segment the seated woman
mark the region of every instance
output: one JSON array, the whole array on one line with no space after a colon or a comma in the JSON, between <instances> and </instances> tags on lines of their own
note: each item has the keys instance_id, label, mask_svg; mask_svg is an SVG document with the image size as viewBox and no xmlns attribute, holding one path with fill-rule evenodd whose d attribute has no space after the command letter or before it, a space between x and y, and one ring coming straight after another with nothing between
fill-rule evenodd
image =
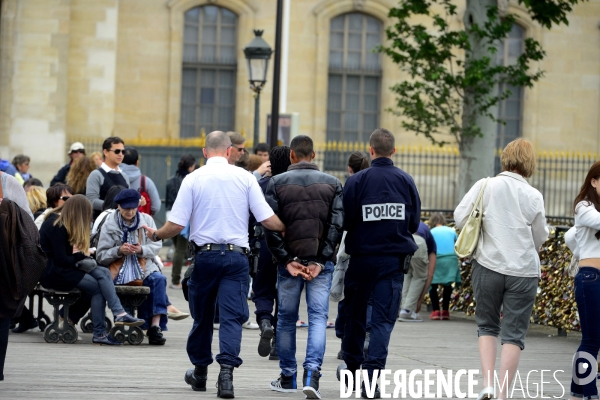
<instances>
[{"instance_id":1,"label":"seated woman","mask_svg":"<svg viewBox=\"0 0 600 400\"><path fill-rule=\"evenodd\" d=\"M40 215L35 218L35 223L39 231L48 213L64 204L64 202L74 194L73 190L70 186L65 184L60 183L50 187L46 191L46 197L47 209Z\"/></svg>"},{"instance_id":2,"label":"seated woman","mask_svg":"<svg viewBox=\"0 0 600 400\"><path fill-rule=\"evenodd\" d=\"M88 273L78 269L77 263L85 259L89 253L90 232L89 228L92 216L92 205L84 195L74 195L61 206L49 213L40 230L40 243L48 258L47 265L40 282L44 287L67 291L77 287L83 292L91 294L92 319L94 328L93 339L94 343L110 345L117 345L121 344L105 333L105 308L107 303L115 318L115 325L141 326L144 321L133 317L125 312L116 294L108 268L96 267Z\"/></svg>"},{"instance_id":3,"label":"seated woman","mask_svg":"<svg viewBox=\"0 0 600 400\"><path fill-rule=\"evenodd\" d=\"M162 331L167 329L167 311L166 278L160 271L155 259L162 246L161 242L153 242L147 239L142 226L156 227L154 221L151 216L138 211L141 196L139 192L133 189L124 189L113 200L118 206L118 211L108 215L101 228L96 257L99 264L107 266L114 262L123 258L123 266L121 271L133 271L131 276L143 278L143 285L150 287L150 294L143 304L139 307L139 316L147 322L140 328L148 329L147 334L151 345L163 345L166 340L163 336ZM125 277L123 272L120 272L115 279L115 284L127 284L130 278ZM139 263L140 258L146 261Z\"/></svg>"}]
</instances>

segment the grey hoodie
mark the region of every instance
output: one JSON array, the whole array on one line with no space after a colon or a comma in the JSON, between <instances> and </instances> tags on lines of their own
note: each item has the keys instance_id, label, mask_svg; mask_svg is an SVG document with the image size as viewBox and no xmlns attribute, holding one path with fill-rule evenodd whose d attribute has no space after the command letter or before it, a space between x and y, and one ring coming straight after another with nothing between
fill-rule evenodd
<instances>
[{"instance_id":1,"label":"grey hoodie","mask_svg":"<svg viewBox=\"0 0 600 400\"><path fill-rule=\"evenodd\" d=\"M146 175L146 190L150 196L151 204L151 215L156 215L160 211L161 205L161 199L157 189L153 181ZM128 165L123 163L119 166L128 178L129 178L130 188L136 190L140 188L141 175L142 175L140 170L137 166L133 165Z\"/></svg>"},{"instance_id":2,"label":"grey hoodie","mask_svg":"<svg viewBox=\"0 0 600 400\"><path fill-rule=\"evenodd\" d=\"M96 261L100 264L108 267L113 262L120 258L117 252L122 243L123 233L119 226L117 218L118 210L109 214L101 229L101 232L96 253ZM155 260L156 256L162 247L162 242L153 242L148 239L142 226L145 225L156 230L156 226L152 217L144 213L140 213L141 218L138 233L141 229L142 245L142 253L139 257L146 258L145 277L154 272L160 272L160 269Z\"/></svg>"}]
</instances>

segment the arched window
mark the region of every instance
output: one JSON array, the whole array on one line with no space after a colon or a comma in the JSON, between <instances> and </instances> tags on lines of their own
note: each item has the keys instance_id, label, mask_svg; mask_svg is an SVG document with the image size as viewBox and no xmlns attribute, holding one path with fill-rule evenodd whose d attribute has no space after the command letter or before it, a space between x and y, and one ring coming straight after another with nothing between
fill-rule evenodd
<instances>
[{"instance_id":1,"label":"arched window","mask_svg":"<svg viewBox=\"0 0 600 400\"><path fill-rule=\"evenodd\" d=\"M509 89L511 93L510 97L499 103L498 108L498 118L506 122L506 124L498 123L497 128L497 148L504 148L508 143L517 138L522 136L522 128L523 88L505 84L501 84L499 88L501 93ZM515 64L518 58L522 54L524 45L525 29L515 23L509 35L498 48L497 57L497 64L507 66Z\"/></svg>"},{"instance_id":2,"label":"arched window","mask_svg":"<svg viewBox=\"0 0 600 400\"><path fill-rule=\"evenodd\" d=\"M381 76L380 55L373 52L374 47L381 44L382 30L382 23L377 19L361 13L348 13L337 17L331 20L330 27L329 75L328 86L327 125L327 140L358 142L363 142L367 140L371 132L379 126Z\"/></svg>"},{"instance_id":3,"label":"arched window","mask_svg":"<svg viewBox=\"0 0 600 400\"><path fill-rule=\"evenodd\" d=\"M234 130L235 120L235 92L237 59L236 55L237 17L234 13L224 8L215 6L203 6L189 9L185 14L184 22L182 88L180 131L180 137L192 137L199 136L202 127L208 133L215 130L227 131Z\"/></svg>"}]
</instances>

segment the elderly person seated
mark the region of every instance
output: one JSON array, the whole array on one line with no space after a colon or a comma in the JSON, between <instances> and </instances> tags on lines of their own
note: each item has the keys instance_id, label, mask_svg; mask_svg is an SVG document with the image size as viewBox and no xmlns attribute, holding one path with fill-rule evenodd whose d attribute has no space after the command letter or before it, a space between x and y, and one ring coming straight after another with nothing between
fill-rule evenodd
<instances>
[{"instance_id":1,"label":"elderly person seated","mask_svg":"<svg viewBox=\"0 0 600 400\"><path fill-rule=\"evenodd\" d=\"M151 242L143 232L143 225L155 228L156 226L152 217L138 211L141 196L138 191L131 189L124 189L113 199L119 210L109 215L101 228L96 255L96 259L99 264L107 266L116 261L122 261L122 265L114 280L114 284L127 284L134 280L143 279L143 285L150 288L150 294L139 309L139 317L147 322L140 328L146 330L150 345L163 345L166 340L163 336L162 330L167 330L167 313L166 278L160 271L155 259L162 246L161 242Z\"/></svg>"}]
</instances>

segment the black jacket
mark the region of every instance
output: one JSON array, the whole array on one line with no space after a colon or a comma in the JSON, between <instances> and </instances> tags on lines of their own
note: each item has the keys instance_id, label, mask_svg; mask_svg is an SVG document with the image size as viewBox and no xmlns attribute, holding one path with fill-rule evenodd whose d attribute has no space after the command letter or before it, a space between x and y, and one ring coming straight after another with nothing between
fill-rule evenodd
<instances>
[{"instance_id":1,"label":"black jacket","mask_svg":"<svg viewBox=\"0 0 600 400\"><path fill-rule=\"evenodd\" d=\"M60 290L71 290L82 280L86 273L76 268L76 263L84 259L85 255L82 253L73 253L73 247L69 242L67 230L64 226L57 226L53 224L59 216L56 214L50 214L40 228L40 239L41 245L48 258L46 268L40 282L45 287Z\"/></svg>"},{"instance_id":2,"label":"black jacket","mask_svg":"<svg viewBox=\"0 0 600 400\"><path fill-rule=\"evenodd\" d=\"M270 179L265 196L267 202L286 226L285 238L278 232L267 231L266 236L269 249L278 262L283 263L294 257L309 261L324 263L333 259L335 255L335 249L341 240L343 219L342 185L337 178L319 171L317 165L306 162L300 162L289 167L287 172L278 175Z\"/></svg>"},{"instance_id":3,"label":"black jacket","mask_svg":"<svg viewBox=\"0 0 600 400\"><path fill-rule=\"evenodd\" d=\"M345 241L346 253L352 256L357 255L394 255L413 254L418 248L412 236L418 229L420 221L420 210L421 206L419 194L412 178L409 174L394 166L392 160L388 158L378 158L372 161L371 167L354 174L348 179L344 188L343 200L345 217L344 228L347 232Z\"/></svg>"},{"instance_id":4,"label":"black jacket","mask_svg":"<svg viewBox=\"0 0 600 400\"><path fill-rule=\"evenodd\" d=\"M167 181L165 201L166 210L170 211L175 201L183 180L188 173L188 171L182 171L178 170L174 176L170 177Z\"/></svg>"},{"instance_id":5,"label":"black jacket","mask_svg":"<svg viewBox=\"0 0 600 400\"><path fill-rule=\"evenodd\" d=\"M55 185L57 183L61 183L65 184L66 183L66 179L70 169L72 163L68 163L62 167L54 177L51 182L50 185L51 186Z\"/></svg>"},{"instance_id":6,"label":"black jacket","mask_svg":"<svg viewBox=\"0 0 600 400\"><path fill-rule=\"evenodd\" d=\"M46 265L46 257L40 245L39 234L31 216L14 202L5 198L0 205L0 318L10 318L20 315L23 306L28 294L34 289Z\"/></svg>"}]
</instances>

